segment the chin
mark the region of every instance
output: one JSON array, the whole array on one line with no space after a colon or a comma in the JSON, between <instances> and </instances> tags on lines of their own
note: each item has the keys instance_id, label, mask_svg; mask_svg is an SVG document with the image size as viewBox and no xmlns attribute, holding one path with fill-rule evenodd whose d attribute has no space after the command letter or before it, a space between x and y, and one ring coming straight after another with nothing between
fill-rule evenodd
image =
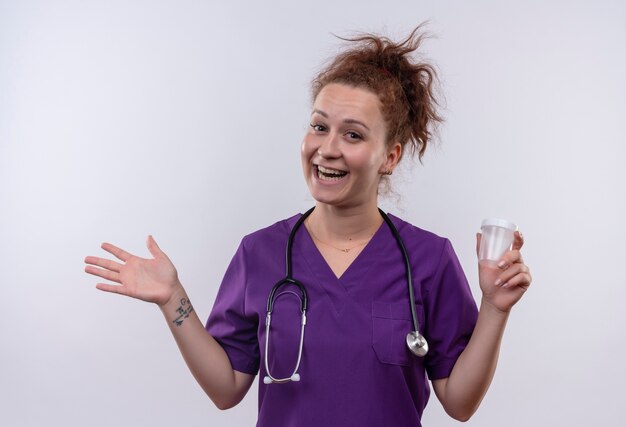
<instances>
[{"instance_id":1,"label":"chin","mask_svg":"<svg viewBox=\"0 0 626 427\"><path fill-rule=\"evenodd\" d=\"M333 196L328 194L324 194L320 192L313 192L309 192L317 204L321 204L337 208L345 209L349 208L353 208L367 204L365 200L352 200L341 197Z\"/></svg>"}]
</instances>

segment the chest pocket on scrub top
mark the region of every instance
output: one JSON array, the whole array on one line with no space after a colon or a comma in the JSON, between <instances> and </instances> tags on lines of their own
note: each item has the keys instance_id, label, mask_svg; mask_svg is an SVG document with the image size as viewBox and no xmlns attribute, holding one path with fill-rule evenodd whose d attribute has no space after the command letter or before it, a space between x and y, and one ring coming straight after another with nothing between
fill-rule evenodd
<instances>
[{"instance_id":1,"label":"chest pocket on scrub top","mask_svg":"<svg viewBox=\"0 0 626 427\"><path fill-rule=\"evenodd\" d=\"M390 364L404 366L409 366L419 359L411 353L406 344L406 337L409 332L413 330L413 325L408 300L407 301L394 303L377 301L372 301L372 346L380 362ZM421 328L424 329L424 317L423 308L420 303L416 303L416 311Z\"/></svg>"}]
</instances>

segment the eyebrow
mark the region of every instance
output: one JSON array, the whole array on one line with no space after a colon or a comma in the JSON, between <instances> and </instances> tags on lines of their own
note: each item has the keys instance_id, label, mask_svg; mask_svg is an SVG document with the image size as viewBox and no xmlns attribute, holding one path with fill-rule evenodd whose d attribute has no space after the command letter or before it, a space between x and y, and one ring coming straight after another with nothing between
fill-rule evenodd
<instances>
[{"instance_id":1,"label":"eyebrow","mask_svg":"<svg viewBox=\"0 0 626 427\"><path fill-rule=\"evenodd\" d=\"M369 127L362 122L358 120L350 118L347 118L343 120L344 123L355 124L361 125L363 127L369 131ZM329 115L323 111L318 109L313 109L312 114L316 113L328 119Z\"/></svg>"}]
</instances>

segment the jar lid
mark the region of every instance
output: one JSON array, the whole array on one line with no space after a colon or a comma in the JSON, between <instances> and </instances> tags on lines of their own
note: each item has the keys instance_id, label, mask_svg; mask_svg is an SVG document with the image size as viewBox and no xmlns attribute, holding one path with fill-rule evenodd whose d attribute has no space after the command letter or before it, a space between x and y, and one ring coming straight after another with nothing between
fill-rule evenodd
<instances>
[{"instance_id":1,"label":"jar lid","mask_svg":"<svg viewBox=\"0 0 626 427\"><path fill-rule=\"evenodd\" d=\"M517 225L509 221L503 219L495 218L488 218L484 220L483 220L481 225L481 229L482 228L486 226L494 226L508 229L514 231L518 230L517 229Z\"/></svg>"}]
</instances>

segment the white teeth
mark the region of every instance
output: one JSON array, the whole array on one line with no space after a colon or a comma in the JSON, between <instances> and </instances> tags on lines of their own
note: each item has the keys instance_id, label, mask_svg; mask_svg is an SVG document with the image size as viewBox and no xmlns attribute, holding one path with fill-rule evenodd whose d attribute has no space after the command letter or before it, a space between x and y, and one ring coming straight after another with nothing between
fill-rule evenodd
<instances>
[{"instance_id":1,"label":"white teeth","mask_svg":"<svg viewBox=\"0 0 626 427\"><path fill-rule=\"evenodd\" d=\"M341 179L348 174L348 172L322 167L324 166L317 165L317 177L322 180L329 181L337 181Z\"/></svg>"},{"instance_id":2,"label":"white teeth","mask_svg":"<svg viewBox=\"0 0 626 427\"><path fill-rule=\"evenodd\" d=\"M330 175L339 175L341 176L346 174L348 173L340 170L337 170L326 168L322 166L318 165L317 167L319 171L325 174Z\"/></svg>"}]
</instances>

